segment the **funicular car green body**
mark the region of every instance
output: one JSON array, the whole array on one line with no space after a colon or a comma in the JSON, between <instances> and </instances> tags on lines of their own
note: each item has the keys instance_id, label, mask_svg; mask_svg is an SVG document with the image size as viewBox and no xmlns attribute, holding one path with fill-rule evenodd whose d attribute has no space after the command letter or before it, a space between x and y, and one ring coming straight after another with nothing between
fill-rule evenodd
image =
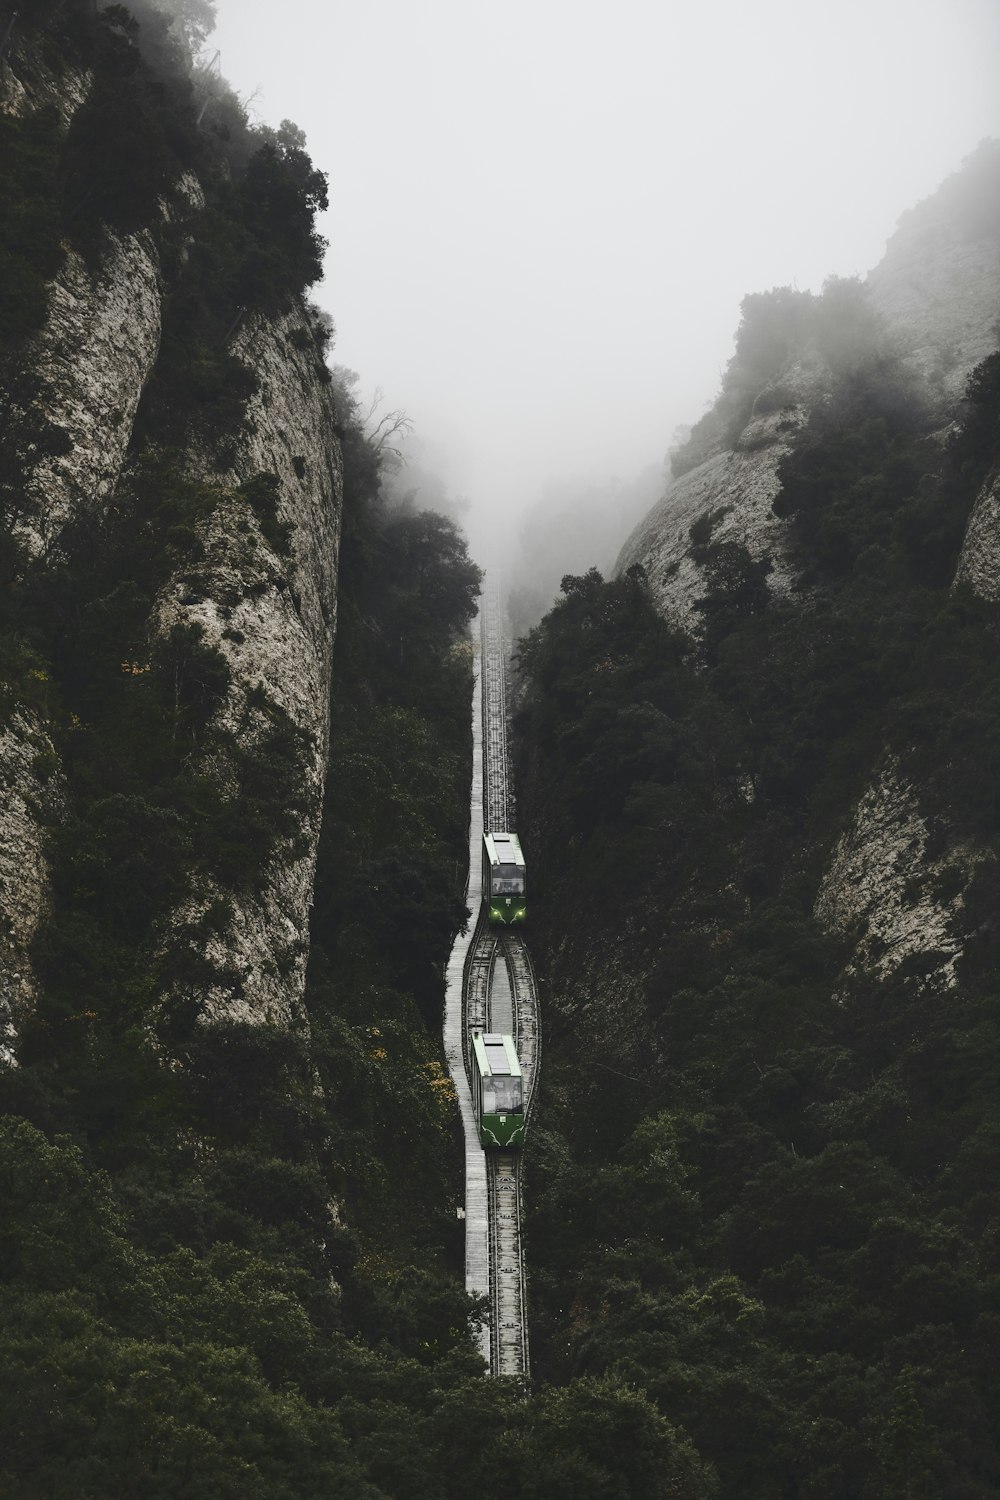
<instances>
[{"instance_id":1,"label":"funicular car green body","mask_svg":"<svg viewBox=\"0 0 1000 1500\"><path fill-rule=\"evenodd\" d=\"M523 1078L513 1039L510 1035L473 1031L472 1036L474 1105L479 1127L481 1144L485 1147L520 1147L524 1141L524 1107Z\"/></svg>"},{"instance_id":2,"label":"funicular car green body","mask_svg":"<svg viewBox=\"0 0 1000 1500\"><path fill-rule=\"evenodd\" d=\"M484 835L483 846L483 895L490 923L501 925L519 925L524 923L526 915L525 863L518 837L515 833L495 831Z\"/></svg>"}]
</instances>

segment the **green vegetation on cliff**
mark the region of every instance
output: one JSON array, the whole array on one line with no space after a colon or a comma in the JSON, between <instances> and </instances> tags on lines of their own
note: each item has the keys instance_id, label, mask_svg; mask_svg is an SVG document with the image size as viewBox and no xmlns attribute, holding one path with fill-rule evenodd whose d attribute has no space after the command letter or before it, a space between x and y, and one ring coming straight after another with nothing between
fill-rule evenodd
<instances>
[{"instance_id":1,"label":"green vegetation on cliff","mask_svg":"<svg viewBox=\"0 0 1000 1500\"><path fill-rule=\"evenodd\" d=\"M3 1404L0 1488L6 1496L279 1495L416 1493L401 1439L424 1419L423 1472L453 1440L435 1413L440 1388L480 1390L450 1199L460 1174L435 1017L445 956L465 910L454 889L466 838L454 806L467 800L470 666L457 649L479 579L455 533L432 519L380 514L378 462L349 408L341 414L346 473L343 638L331 686L338 764L370 757L439 835L422 843L416 871L397 856L414 829L330 779L329 834L319 858L316 946L305 1015L290 1028L208 1015L205 993L229 993L238 1015L242 976L206 958L214 929L232 922L232 900L260 890L296 851L307 761L314 748L262 689L247 698L254 734L219 721L231 667L195 626L157 630L156 602L167 581L197 569L221 488L192 479L182 443L237 444L254 378L225 349L239 313L289 310L320 269L314 218L326 191L293 127L252 131L223 90L199 131L183 55L147 6L140 35L121 7L26 5L15 37L18 69L52 93L70 69L91 69L92 89L67 134L54 111L3 124L0 316L5 319L0 444L3 585L0 624L3 722L35 714L55 749L39 752L33 773L54 790L50 901L34 945L40 992L18 1040L19 1063L0 1074L3 1181ZM101 506L82 505L41 567L20 546L26 476L40 456L66 451L66 436L38 417L29 340L46 315L47 285L69 245L99 278L109 231L151 234L166 274L163 342L121 485ZM273 476L257 474L242 489L264 537L280 558L290 540L276 516ZM158 197L192 167L203 187L175 221L160 217ZM176 917L193 883L208 881L219 896L194 926ZM315 347L319 380L327 329L307 308L297 354ZM364 646L366 629L382 642L406 630L419 648L414 660ZM373 956L364 990L351 913L359 914ZM379 861L394 872L404 900L380 891ZM364 576L363 549L387 578ZM342 862L337 826L355 845Z\"/></svg>"},{"instance_id":2,"label":"green vegetation on cliff","mask_svg":"<svg viewBox=\"0 0 1000 1500\"><path fill-rule=\"evenodd\" d=\"M1000 1053L996 1006L1000 610L949 584L974 493L1000 457L1000 357L990 358L972 377L963 427L944 444L930 437L904 374L889 363L843 374L784 463L777 512L788 517L804 592L783 600L768 593L767 569L737 545L713 543L710 515L691 532L708 580L698 642L671 629L654 611L639 570L606 584L597 573L563 580L564 599L521 645L522 706L517 725L520 821L533 871L532 944L546 993L546 1070L529 1163L534 1358L547 1377L617 1375L646 1393L716 1470L724 1497L984 1497L1000 1485L994 1347L1000 1297L992 1158ZM964 891L964 950L952 988L941 982L942 954L919 955L882 978L844 968L860 933L831 938L812 914L831 849L886 756L919 791L933 851L941 855L970 839L980 855L971 868L958 857L911 882L936 881L940 901Z\"/></svg>"},{"instance_id":3,"label":"green vegetation on cliff","mask_svg":"<svg viewBox=\"0 0 1000 1500\"><path fill-rule=\"evenodd\" d=\"M198 958L210 933L177 930L171 916L193 875L207 871L225 896L266 880L294 832L303 766L293 729L271 704L272 735L236 757L242 781L225 789L200 768L223 734L214 713L228 680L225 660L191 633L171 635L151 659L144 633L156 588L192 548L213 493L179 477L168 453L140 468L103 521L74 529L61 568L20 583L10 605L33 653L63 768L64 814L53 845L53 908L35 949L43 993L20 1044L20 1066L3 1074L5 1406L0 1474L5 1495L266 1495L415 1493L413 1452L429 1474L452 1439L447 1421L434 1415L445 1391L479 1393L453 1202L462 1164L439 1040L443 964L465 908L455 891L467 800L471 661L459 648L479 579L452 527L433 518L381 514L377 467L355 422L344 424L346 537L339 598L344 622L331 683L335 749L319 868L313 965L301 1027L209 1019L199 999L208 985L240 983ZM374 799L359 766L397 794ZM420 650L400 660L401 621Z\"/></svg>"},{"instance_id":4,"label":"green vegetation on cliff","mask_svg":"<svg viewBox=\"0 0 1000 1500\"><path fill-rule=\"evenodd\" d=\"M40 749L24 785L51 793L50 896L30 955L40 989L17 1037L18 1065L0 1072L0 1302L0 1490L12 1500L149 1496L449 1500L496 1489L539 1500L709 1496L712 1486L691 1447L644 1397L616 1378L580 1381L531 1401L484 1383L462 1279L461 1142L440 1040L443 967L464 908L472 672L466 635L480 576L449 521L383 502L380 444L367 439L350 393L324 365L330 323L300 299L320 271L315 217L327 190L294 126L252 130L232 93L191 67L187 45L212 19L208 0L169 0L181 35L145 0L135 13L78 0L33 0L22 7L11 48L19 75L52 107L0 125L0 323L6 343L0 377L0 709L17 745L23 723L39 724ZM236 495L193 475L232 467L258 377L232 354L231 339L247 314L284 315L289 350L329 385L345 467L329 763L304 1006L289 1025L241 1020L244 975L210 952L300 848L306 782L316 747L261 687L232 692L235 665L194 624L161 631L157 604L173 580L195 595L218 506L233 502L279 564L295 540L279 517L274 475L253 474ZM162 275L162 338L116 493L76 509L40 565L23 535L39 515L24 481L41 459L67 453L71 438L42 416L31 342L47 316L50 282L70 252L87 296L127 235ZM217 893L196 921L180 918L193 887ZM292 943L268 954L278 981L301 957ZM61 110L85 76L86 102Z\"/></svg>"}]
</instances>

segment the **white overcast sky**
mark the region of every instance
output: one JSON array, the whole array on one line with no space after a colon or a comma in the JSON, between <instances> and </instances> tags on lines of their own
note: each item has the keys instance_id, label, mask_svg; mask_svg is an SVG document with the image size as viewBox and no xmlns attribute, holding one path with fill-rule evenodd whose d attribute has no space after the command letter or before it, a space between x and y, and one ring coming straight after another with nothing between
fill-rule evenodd
<instances>
[{"instance_id":1,"label":"white overcast sky","mask_svg":"<svg viewBox=\"0 0 1000 1500\"><path fill-rule=\"evenodd\" d=\"M863 273L878 261L899 214L932 190L984 136L1000 136L1000 0L727 0L685 6L662 0L296 0L218 0L221 71L267 124L290 118L305 129L313 161L330 176L326 278L314 294L338 324L336 357L415 419L420 437L451 454L450 484L480 507L522 512L554 478L599 483L661 460L676 424L696 420L717 390L745 293L784 284L818 290L826 276Z\"/></svg>"}]
</instances>

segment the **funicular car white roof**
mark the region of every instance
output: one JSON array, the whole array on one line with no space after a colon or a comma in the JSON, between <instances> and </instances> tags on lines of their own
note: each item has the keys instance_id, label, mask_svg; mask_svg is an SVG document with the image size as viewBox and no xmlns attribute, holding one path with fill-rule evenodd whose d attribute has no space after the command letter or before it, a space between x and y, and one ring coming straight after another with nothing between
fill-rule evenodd
<instances>
[{"instance_id":1,"label":"funicular car white roof","mask_svg":"<svg viewBox=\"0 0 1000 1500\"><path fill-rule=\"evenodd\" d=\"M503 1034L473 1032L473 1044L481 1076L496 1076L521 1077L521 1070L512 1036Z\"/></svg>"},{"instance_id":2,"label":"funicular car white roof","mask_svg":"<svg viewBox=\"0 0 1000 1500\"><path fill-rule=\"evenodd\" d=\"M513 833L497 831L483 835L491 864L510 864L524 867L524 858L517 835Z\"/></svg>"}]
</instances>

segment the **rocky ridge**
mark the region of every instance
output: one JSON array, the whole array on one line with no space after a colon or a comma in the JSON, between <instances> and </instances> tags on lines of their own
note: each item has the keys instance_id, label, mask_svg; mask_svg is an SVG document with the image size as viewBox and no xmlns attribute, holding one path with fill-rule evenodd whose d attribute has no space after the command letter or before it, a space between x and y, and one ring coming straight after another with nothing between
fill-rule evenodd
<instances>
[{"instance_id":1,"label":"rocky ridge","mask_svg":"<svg viewBox=\"0 0 1000 1500\"><path fill-rule=\"evenodd\" d=\"M301 790L307 804L296 843L301 852L284 851L272 864L264 891L257 899L235 898L230 922L208 940L207 955L218 971L240 975L239 988L215 987L206 996L209 1014L289 1021L304 990L309 915L322 810L329 731L329 682L336 617L336 585L342 470L328 388L317 380L315 354L294 337L304 327L301 309L274 320L253 319L234 342L234 351L257 374L260 384L247 412L245 439L238 444L231 469L221 476L207 456L192 455L192 471L218 487L218 503L205 531L203 561L166 586L157 608L157 627L165 635L176 625L195 624L204 632L204 642L224 654L232 680L218 723L238 743L253 743L266 733L276 710L303 734L308 750ZM290 553L283 557L263 536L251 505L238 487L260 473L277 478L277 521L289 528ZM179 925L197 922L219 893L206 887L178 915ZM215 761L212 774L227 776L226 766Z\"/></svg>"},{"instance_id":2,"label":"rocky ridge","mask_svg":"<svg viewBox=\"0 0 1000 1500\"><path fill-rule=\"evenodd\" d=\"M956 582L966 583L981 598L994 601L1000 599L1000 470L993 470L979 492L967 529L956 573Z\"/></svg>"},{"instance_id":3,"label":"rocky ridge","mask_svg":"<svg viewBox=\"0 0 1000 1500\"><path fill-rule=\"evenodd\" d=\"M816 358L804 363L800 358L757 392L748 420L731 444L716 443L694 468L672 480L659 504L639 523L623 546L614 571L619 574L635 563L644 567L659 609L676 623L690 628L698 622L692 604L705 590L705 577L689 538L690 526L703 515L719 515L712 540L741 542L756 561L768 554L775 565L768 584L774 592L786 592L794 572L785 552L783 527L770 509L779 488L777 469L792 434L829 387L830 374ZM865 280L871 306L883 321L887 340L902 353L946 424L952 418L970 370L997 345L1000 316L1000 246L989 226L952 211L955 179L950 179L935 195L904 215L881 260ZM778 391L783 407L772 411ZM977 568L969 557L965 568Z\"/></svg>"},{"instance_id":4,"label":"rocky ridge","mask_svg":"<svg viewBox=\"0 0 1000 1500\"><path fill-rule=\"evenodd\" d=\"M988 223L979 223L967 213L957 217L952 208L953 178L942 189L903 215L882 259L866 277L872 303L899 342L907 360L948 417L962 397L968 373L997 347L1000 337L1000 247Z\"/></svg>"},{"instance_id":5,"label":"rocky ridge","mask_svg":"<svg viewBox=\"0 0 1000 1500\"><path fill-rule=\"evenodd\" d=\"M48 906L49 886L45 845L60 806L60 787L55 750L38 714L20 708L0 729L0 976L0 1059L11 1061L20 1025L35 1003L37 988L31 962L30 947Z\"/></svg>"},{"instance_id":6,"label":"rocky ridge","mask_svg":"<svg viewBox=\"0 0 1000 1500\"><path fill-rule=\"evenodd\" d=\"M920 811L915 789L900 777L897 766L887 765L859 801L851 825L836 844L816 898L815 915L830 932L857 937L848 972L859 968L885 980L908 960L934 955L929 968L936 984L948 989L956 983L955 964L963 949L961 918L963 895L978 857L969 847L952 847L941 857L928 855L929 829ZM952 888L951 896L938 894Z\"/></svg>"},{"instance_id":7,"label":"rocky ridge","mask_svg":"<svg viewBox=\"0 0 1000 1500\"><path fill-rule=\"evenodd\" d=\"M51 288L50 316L32 343L26 362L42 380L38 404L41 414L68 435L70 450L55 461L43 459L25 478L25 492L37 509L17 529L29 555L39 561L70 515L74 501L91 495L94 482L106 493L119 474L132 422L107 422L112 410L133 414L159 342L159 279L147 244L130 235L130 245L113 237L107 263L90 272L78 254L67 248L65 264ZM37 713L13 711L0 733L0 757L5 793L0 811L0 926L6 951L0 956L0 1028L6 1055L12 1056L18 1023L34 1002L37 988L29 947L49 904L49 872L45 851L53 806L49 783L59 759ZM68 67L58 72L29 51L0 67L0 110L17 118L54 106L66 130L87 97L93 79L89 71ZM138 277L135 303L126 276L131 269Z\"/></svg>"},{"instance_id":8,"label":"rocky ridge","mask_svg":"<svg viewBox=\"0 0 1000 1500\"><path fill-rule=\"evenodd\" d=\"M673 623L691 628L697 618L694 607L707 588L703 568L691 547L691 527L704 517L710 518L712 542L737 542L746 547L754 561L770 556L773 566L767 585L775 594L789 591L794 577L785 549L786 524L772 513L772 503L780 487L777 472L781 458L788 450L788 439L806 418L805 399L795 399L794 384L785 378L781 387L793 398L775 412L754 412L732 448L722 449L673 482L662 500L635 528L615 567L619 573L637 562L643 566L658 609ZM764 390L759 405L766 406L771 392Z\"/></svg>"},{"instance_id":9,"label":"rocky ridge","mask_svg":"<svg viewBox=\"0 0 1000 1500\"><path fill-rule=\"evenodd\" d=\"M997 346L1000 309L1000 255L993 187L984 187L979 203L962 196L960 174L902 218L881 262L867 277L866 290L891 346L899 350L945 430L955 416L970 371ZM704 450L697 465L673 480L659 504L635 529L618 556L617 574L636 564L644 567L658 610L675 624L693 630L699 621L694 605L706 588L706 578L690 528L698 522L710 527L712 542L735 541L756 560L769 556L774 566L767 582L772 593L787 593L795 580L783 524L771 511L779 488L778 467L791 437L830 385L819 365L783 370L772 386L793 396L787 407L774 413L770 386L757 393L748 422L732 443ZM927 829L917 807L917 792L885 768L877 770L833 852L816 899L816 916L833 932L859 934L848 970L857 967L885 977L907 961L925 962L934 983L950 987L961 948L961 891L945 881L949 895L934 896L935 883L947 867L971 871L976 851L952 846L937 860L927 859ZM986 599L1000 598L1000 479L995 471L982 488L967 530L956 575ZM965 168L988 179L993 148L982 148Z\"/></svg>"},{"instance_id":10,"label":"rocky ridge","mask_svg":"<svg viewBox=\"0 0 1000 1500\"><path fill-rule=\"evenodd\" d=\"M277 859L265 896L251 905L235 903L230 926L207 940L211 962L239 979L208 997L208 1009L252 1020L289 1017L304 984L305 945L327 754L329 672L336 617L336 576L342 482L332 403L302 299L293 299L279 316L252 315L229 339L229 352L254 372L258 384L227 462L192 431L182 463L218 495L214 513L204 526L204 560L165 587L155 612L154 632L193 623L227 660L232 682L219 722L236 746L251 747L283 715L308 747L303 793L306 809L294 857ZM65 452L40 456L25 480L29 502L18 535L31 567L44 569L58 558L64 529L82 510L106 504L133 461L136 413L159 356L164 288L155 223L132 234L105 233L100 254L87 260L70 247L51 287L47 320L28 347L22 364L40 384L37 410L65 440ZM0 921L6 946L0 964L6 1038L36 991L28 948L49 904L45 848L59 779L57 755L41 721L29 712L13 712L3 728L0 762L8 790L0 816ZM2 71L1 107L18 117L55 103L66 126L89 95L90 75L68 66L60 73L25 48ZM199 183L188 174L158 207L159 219L194 237L205 201ZM261 474L273 476L276 519L288 540L279 556L239 485ZM182 929L211 903L216 893L198 890L176 920ZM230 769L219 761L210 768L224 781Z\"/></svg>"},{"instance_id":11,"label":"rocky ridge","mask_svg":"<svg viewBox=\"0 0 1000 1500\"><path fill-rule=\"evenodd\" d=\"M81 507L100 505L117 483L131 437L136 410L160 347L161 287L158 255L149 231L122 237L110 235L99 267L89 268L77 251L67 249L65 265L50 289L50 317L28 353L28 362L42 383L39 411L70 440L67 452L42 459L29 477L27 493L34 510L18 531L29 555L41 559L55 547L64 528Z\"/></svg>"}]
</instances>

